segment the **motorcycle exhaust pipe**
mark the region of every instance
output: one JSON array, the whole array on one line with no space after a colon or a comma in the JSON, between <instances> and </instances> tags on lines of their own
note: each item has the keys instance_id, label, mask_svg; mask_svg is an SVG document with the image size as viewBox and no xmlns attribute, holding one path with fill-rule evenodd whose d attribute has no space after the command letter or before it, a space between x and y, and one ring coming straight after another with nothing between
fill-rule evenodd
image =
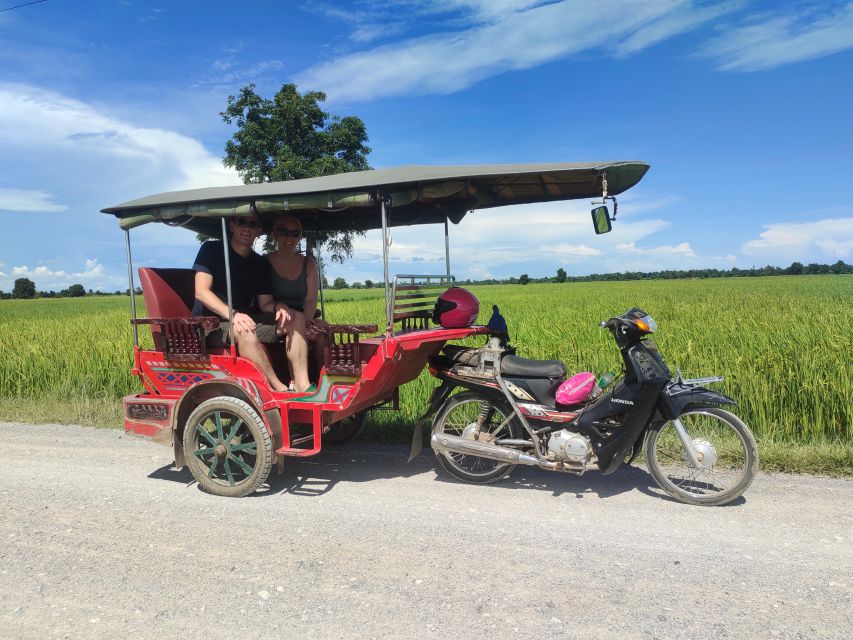
<instances>
[{"instance_id":1,"label":"motorcycle exhaust pipe","mask_svg":"<svg viewBox=\"0 0 853 640\"><path fill-rule=\"evenodd\" d=\"M431 447L435 453L457 453L475 456L511 464L519 464L538 467L549 470L583 473L583 466L579 465L575 467L561 462L542 460L536 457L511 448L481 442L447 434L437 434L433 433L431 439Z\"/></svg>"}]
</instances>

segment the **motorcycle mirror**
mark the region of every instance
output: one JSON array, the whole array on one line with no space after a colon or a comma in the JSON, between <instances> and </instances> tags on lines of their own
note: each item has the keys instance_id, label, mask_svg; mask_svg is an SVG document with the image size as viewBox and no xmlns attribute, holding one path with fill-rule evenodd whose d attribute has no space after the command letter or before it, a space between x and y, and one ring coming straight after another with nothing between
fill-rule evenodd
<instances>
[{"instance_id":1,"label":"motorcycle mirror","mask_svg":"<svg viewBox=\"0 0 853 640\"><path fill-rule=\"evenodd\" d=\"M599 206L590 210L594 225L595 233L600 235L611 231L612 227L610 215L607 206Z\"/></svg>"}]
</instances>

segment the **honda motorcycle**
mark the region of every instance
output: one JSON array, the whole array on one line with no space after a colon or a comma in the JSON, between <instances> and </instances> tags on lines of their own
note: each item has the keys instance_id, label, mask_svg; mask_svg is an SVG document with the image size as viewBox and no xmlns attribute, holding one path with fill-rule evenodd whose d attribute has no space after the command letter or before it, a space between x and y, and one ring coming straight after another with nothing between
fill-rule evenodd
<instances>
[{"instance_id":1,"label":"honda motorcycle","mask_svg":"<svg viewBox=\"0 0 853 640\"><path fill-rule=\"evenodd\" d=\"M430 359L429 372L443 383L433 391L427 416L435 413L430 443L441 466L455 477L473 483L491 483L507 476L517 464L580 475L595 465L606 476L643 453L648 470L661 489L678 500L693 505L724 505L744 494L758 470L758 450L751 431L738 417L723 407L737 404L732 398L704 387L723 378L683 379L679 371L675 379L650 336L657 329L655 321L641 309L635 308L599 324L610 331L623 358L623 373L614 384L572 405L559 404L557 392L566 377L566 367L561 361L524 359L495 336L482 349L450 345ZM453 394L460 387L467 390Z\"/></svg>"}]
</instances>

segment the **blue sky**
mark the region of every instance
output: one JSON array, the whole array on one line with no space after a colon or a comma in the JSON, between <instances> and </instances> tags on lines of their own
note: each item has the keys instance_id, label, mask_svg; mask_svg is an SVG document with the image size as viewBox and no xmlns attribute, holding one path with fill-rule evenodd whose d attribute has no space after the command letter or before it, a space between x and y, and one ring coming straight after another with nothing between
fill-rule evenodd
<instances>
[{"instance_id":1,"label":"blue sky","mask_svg":"<svg viewBox=\"0 0 853 640\"><path fill-rule=\"evenodd\" d=\"M587 201L476 211L451 230L451 264L457 277L546 276L563 267L570 273L703 267L728 268L853 259L853 2L754 2L485 0L354 0L350 2L158 2L49 0L0 14L0 289L9 291L16 277L31 277L42 290L57 290L76 282L110 291L127 287L122 233L101 207L164 190L240 183L237 175L221 166L222 149L232 131L218 118L228 96L251 81L267 96L286 82L327 93L330 113L360 116L367 124L372 166L641 159L653 166L641 184L620 199L620 214L611 235L594 236ZM443 272L443 229L438 227L394 230L391 272ZM133 234L136 264L190 266L197 247L191 233L151 226ZM381 245L375 233L357 241L354 259L327 271L350 281L381 278Z\"/></svg>"}]
</instances>

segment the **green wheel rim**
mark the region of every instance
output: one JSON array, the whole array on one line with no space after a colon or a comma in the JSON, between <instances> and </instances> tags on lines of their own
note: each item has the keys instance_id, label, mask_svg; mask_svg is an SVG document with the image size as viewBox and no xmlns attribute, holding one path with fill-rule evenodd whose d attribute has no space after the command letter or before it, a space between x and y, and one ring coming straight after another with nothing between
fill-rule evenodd
<instances>
[{"instance_id":1,"label":"green wheel rim","mask_svg":"<svg viewBox=\"0 0 853 640\"><path fill-rule=\"evenodd\" d=\"M216 410L203 416L194 427L194 447L192 452L207 471L206 476L218 484L235 487L249 480L257 468L258 443L248 426L242 419L230 412L221 410Z\"/></svg>"}]
</instances>

